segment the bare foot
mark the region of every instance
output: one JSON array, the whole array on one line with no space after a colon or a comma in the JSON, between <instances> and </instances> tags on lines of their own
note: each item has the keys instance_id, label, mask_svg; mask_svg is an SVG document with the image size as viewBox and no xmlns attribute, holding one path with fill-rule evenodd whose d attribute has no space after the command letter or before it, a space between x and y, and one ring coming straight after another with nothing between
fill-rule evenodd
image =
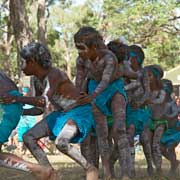
<instances>
[{"instance_id":1,"label":"bare foot","mask_svg":"<svg viewBox=\"0 0 180 180\"><path fill-rule=\"evenodd\" d=\"M57 172L54 170L52 170L51 173L49 180L59 180Z\"/></svg>"},{"instance_id":2,"label":"bare foot","mask_svg":"<svg viewBox=\"0 0 180 180\"><path fill-rule=\"evenodd\" d=\"M53 169L49 167L42 167L37 171L33 173L36 177L37 179L38 180L58 180L58 178L57 174L54 169Z\"/></svg>"},{"instance_id":3,"label":"bare foot","mask_svg":"<svg viewBox=\"0 0 180 180\"><path fill-rule=\"evenodd\" d=\"M178 167L180 163L180 161L176 160L177 161L172 164L171 162L172 166L171 164L171 170L170 168L169 174L170 176L174 176L176 174L176 170Z\"/></svg>"},{"instance_id":4,"label":"bare foot","mask_svg":"<svg viewBox=\"0 0 180 180\"><path fill-rule=\"evenodd\" d=\"M123 180L130 180L132 179L127 176L123 176L122 179Z\"/></svg>"},{"instance_id":5,"label":"bare foot","mask_svg":"<svg viewBox=\"0 0 180 180\"><path fill-rule=\"evenodd\" d=\"M152 166L148 166L147 168L147 172L149 176L153 176L154 170Z\"/></svg>"},{"instance_id":6,"label":"bare foot","mask_svg":"<svg viewBox=\"0 0 180 180\"><path fill-rule=\"evenodd\" d=\"M96 168L92 166L92 167L89 168L86 172L86 180L98 180L98 172L97 168Z\"/></svg>"}]
</instances>

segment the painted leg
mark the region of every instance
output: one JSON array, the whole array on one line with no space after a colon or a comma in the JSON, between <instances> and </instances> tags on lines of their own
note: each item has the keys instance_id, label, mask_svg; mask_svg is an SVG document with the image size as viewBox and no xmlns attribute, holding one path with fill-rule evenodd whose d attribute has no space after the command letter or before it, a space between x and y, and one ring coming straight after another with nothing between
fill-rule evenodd
<instances>
[{"instance_id":1,"label":"painted leg","mask_svg":"<svg viewBox=\"0 0 180 180\"><path fill-rule=\"evenodd\" d=\"M162 149L162 154L165 158L169 160L171 164L171 167L169 173L171 176L174 175L175 175L177 167L178 167L179 163L179 161L177 159L175 151L175 146L173 145L169 147L167 147L164 145L163 147L162 145L161 151Z\"/></svg>"},{"instance_id":2,"label":"painted leg","mask_svg":"<svg viewBox=\"0 0 180 180\"><path fill-rule=\"evenodd\" d=\"M90 148L92 160L91 162L98 170L99 168L99 153L98 144L97 137L93 136L91 136L91 150Z\"/></svg>"},{"instance_id":3,"label":"painted leg","mask_svg":"<svg viewBox=\"0 0 180 180\"><path fill-rule=\"evenodd\" d=\"M126 115L126 103L124 98L121 94L117 93L116 93L112 99L111 105L111 109L113 114L114 121L115 121L113 125L113 137L115 141L118 145L119 156L119 160L121 168L121 175L122 177L126 175L127 174L130 178L132 175L132 163L130 151L129 144L126 133L125 119Z\"/></svg>"},{"instance_id":4,"label":"painted leg","mask_svg":"<svg viewBox=\"0 0 180 180\"><path fill-rule=\"evenodd\" d=\"M74 160L85 169L86 173L86 180L98 180L98 170L92 165L88 162L78 149L73 146L70 144L70 140L78 134L78 128L75 123L71 120L69 120L65 125L61 131L56 139L55 143L57 148L63 153L65 154Z\"/></svg>"},{"instance_id":5,"label":"painted leg","mask_svg":"<svg viewBox=\"0 0 180 180\"><path fill-rule=\"evenodd\" d=\"M95 118L96 124L96 131L98 142L99 154L100 152L101 157L103 170L104 174L104 178L108 180L111 179L112 176L110 170L109 157L110 159L110 150L108 142L108 129L107 125L106 118L94 104L93 105L93 113Z\"/></svg>"},{"instance_id":6,"label":"painted leg","mask_svg":"<svg viewBox=\"0 0 180 180\"><path fill-rule=\"evenodd\" d=\"M165 127L164 129L164 125L161 125L159 126L155 129L154 134L152 148L153 152L152 150L153 153L154 163L156 167L157 173L160 174L161 174L162 170L161 168L162 160L161 149L160 144L160 140L163 134Z\"/></svg>"},{"instance_id":7,"label":"painted leg","mask_svg":"<svg viewBox=\"0 0 180 180\"><path fill-rule=\"evenodd\" d=\"M15 155L8 153L0 153L0 166L1 166L14 169L20 170L31 173L39 180L57 180L54 175L54 171L49 166L49 168L47 167L32 163L26 161L21 158L20 158Z\"/></svg>"},{"instance_id":8,"label":"painted leg","mask_svg":"<svg viewBox=\"0 0 180 180\"><path fill-rule=\"evenodd\" d=\"M110 167L111 173L113 178L116 178L114 167L115 163L117 160L119 155L118 151L118 147L117 143L114 143L113 150L110 157Z\"/></svg>"},{"instance_id":9,"label":"painted leg","mask_svg":"<svg viewBox=\"0 0 180 180\"><path fill-rule=\"evenodd\" d=\"M149 132L148 128L145 128L141 135L140 136L140 141L142 145L144 153L147 163L147 171L150 176L154 175L153 174L153 168L152 161L153 163L152 156L151 147L149 137L149 133L147 132Z\"/></svg>"},{"instance_id":10,"label":"painted leg","mask_svg":"<svg viewBox=\"0 0 180 180\"><path fill-rule=\"evenodd\" d=\"M127 135L130 147L131 158L132 162L132 176L134 177L136 175L135 170L135 153L134 140L135 128L133 124L132 124L128 127L127 131Z\"/></svg>"},{"instance_id":11,"label":"painted leg","mask_svg":"<svg viewBox=\"0 0 180 180\"><path fill-rule=\"evenodd\" d=\"M87 159L87 161L94 165L98 170L99 166L99 156L98 151L97 138L95 136L91 136L91 134L89 134L87 138L82 142L80 146L81 150L81 154Z\"/></svg>"},{"instance_id":12,"label":"painted leg","mask_svg":"<svg viewBox=\"0 0 180 180\"><path fill-rule=\"evenodd\" d=\"M32 128L23 135L23 139L24 143L26 146L30 151L36 159L40 164L45 166L52 167L48 159L47 158L46 154L37 143L40 138L45 137L52 135L53 134L51 134L45 119L43 119Z\"/></svg>"}]
</instances>

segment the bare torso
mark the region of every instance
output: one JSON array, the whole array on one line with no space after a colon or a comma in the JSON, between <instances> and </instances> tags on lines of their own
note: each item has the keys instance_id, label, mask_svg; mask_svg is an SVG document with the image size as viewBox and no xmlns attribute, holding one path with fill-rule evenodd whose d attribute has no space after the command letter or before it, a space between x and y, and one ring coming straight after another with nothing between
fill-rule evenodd
<instances>
[{"instance_id":1,"label":"bare torso","mask_svg":"<svg viewBox=\"0 0 180 180\"><path fill-rule=\"evenodd\" d=\"M41 82L38 78L37 80L36 78L35 85L36 92L38 92L42 95L46 95L49 97L49 101L54 105L55 109L65 109L72 104L74 104L79 96L79 91L75 86L69 79L65 73L56 68L52 68L52 69L45 78Z\"/></svg>"},{"instance_id":2,"label":"bare torso","mask_svg":"<svg viewBox=\"0 0 180 180\"><path fill-rule=\"evenodd\" d=\"M164 110L166 103L164 102L165 98L165 92L162 90L155 90L157 91L152 91L151 93L151 97L150 97L153 103L148 105L150 106L150 107L152 111L152 119L156 120L164 118Z\"/></svg>"},{"instance_id":3,"label":"bare torso","mask_svg":"<svg viewBox=\"0 0 180 180\"><path fill-rule=\"evenodd\" d=\"M112 82L117 79L118 79L122 76L122 72L121 74L118 64L118 62L115 56L111 51L107 50L101 50L100 53L101 54L96 60L92 61L88 59L84 60L79 57L78 56L77 63L77 69L76 82L76 86L79 88L81 88L82 84L83 81L88 78L89 79L93 79L100 83L95 91L98 91L95 93L98 93L102 91L102 89L106 88L110 82Z\"/></svg>"}]
</instances>

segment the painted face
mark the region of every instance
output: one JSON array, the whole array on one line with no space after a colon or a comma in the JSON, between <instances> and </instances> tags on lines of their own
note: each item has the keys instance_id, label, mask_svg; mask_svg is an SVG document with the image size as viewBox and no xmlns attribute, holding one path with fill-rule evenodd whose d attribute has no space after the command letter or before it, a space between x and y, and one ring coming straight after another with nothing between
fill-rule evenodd
<instances>
[{"instance_id":1,"label":"painted face","mask_svg":"<svg viewBox=\"0 0 180 180\"><path fill-rule=\"evenodd\" d=\"M21 69L25 75L32 75L32 71L34 70L34 67L32 67L32 61L30 59L24 60L26 59L21 58Z\"/></svg>"},{"instance_id":2,"label":"painted face","mask_svg":"<svg viewBox=\"0 0 180 180\"><path fill-rule=\"evenodd\" d=\"M75 45L79 53L83 52L87 52L88 50L89 49L85 43L76 43Z\"/></svg>"},{"instance_id":3,"label":"painted face","mask_svg":"<svg viewBox=\"0 0 180 180\"><path fill-rule=\"evenodd\" d=\"M84 59L88 58L89 53L89 49L85 43L76 43L75 45L78 51L79 56Z\"/></svg>"},{"instance_id":4,"label":"painted face","mask_svg":"<svg viewBox=\"0 0 180 180\"><path fill-rule=\"evenodd\" d=\"M20 67L21 65L21 70L24 70L26 68L27 64L26 60L23 58L21 58L21 62Z\"/></svg>"},{"instance_id":5,"label":"painted face","mask_svg":"<svg viewBox=\"0 0 180 180\"><path fill-rule=\"evenodd\" d=\"M153 73L150 71L148 71L148 75L149 75L150 82L153 82L155 78Z\"/></svg>"},{"instance_id":6,"label":"painted face","mask_svg":"<svg viewBox=\"0 0 180 180\"><path fill-rule=\"evenodd\" d=\"M131 66L132 69L136 71L137 69L137 61L136 57L132 57L130 56L128 61L130 66Z\"/></svg>"}]
</instances>

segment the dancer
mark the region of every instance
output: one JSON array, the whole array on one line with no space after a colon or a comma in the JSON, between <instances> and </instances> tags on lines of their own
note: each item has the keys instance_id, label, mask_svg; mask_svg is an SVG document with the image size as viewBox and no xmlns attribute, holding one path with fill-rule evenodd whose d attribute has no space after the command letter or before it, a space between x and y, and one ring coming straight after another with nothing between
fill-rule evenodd
<instances>
[{"instance_id":1,"label":"dancer","mask_svg":"<svg viewBox=\"0 0 180 180\"><path fill-rule=\"evenodd\" d=\"M163 76L163 72L162 68L158 65L151 65L144 67L148 70L150 81L150 96L148 101L147 102L149 107L150 107L152 114L152 120L149 126L150 130L149 138L150 138L151 145L153 157L154 165L155 163L156 170L158 174L161 174L162 170L161 168L162 160L162 156L160 146L160 141L162 136L164 132L167 127L168 123L166 119L164 119L164 111L166 99L166 93L163 88L161 79Z\"/></svg>"},{"instance_id":2,"label":"dancer","mask_svg":"<svg viewBox=\"0 0 180 180\"><path fill-rule=\"evenodd\" d=\"M26 97L8 96L9 100L17 102L22 102L26 104L31 104L35 106L44 107L42 108L48 107L50 101L54 106L57 111L51 113L38 123L31 129L24 134L23 139L25 144L40 164L48 168L51 168L53 172L52 176L56 176L53 168L47 158L46 154L40 147L37 142L40 138L54 135L53 136L57 137L55 143L57 148L62 152L67 155L74 160L84 168L86 172L87 180L96 180L98 177L97 169L90 164L75 147L69 143L81 143L86 137L94 124L94 120L91 111L91 106L92 105L88 104L81 106L78 102L80 95L78 90L69 79L66 74L57 68L53 67L51 61L51 55L47 47L40 43L31 43L26 46L22 48L20 54L22 58L22 71L27 75L33 75L37 78L35 86L36 93L36 97ZM36 110L33 109L32 113Z\"/></svg>"},{"instance_id":3,"label":"dancer","mask_svg":"<svg viewBox=\"0 0 180 180\"><path fill-rule=\"evenodd\" d=\"M176 172L179 162L177 159L175 149L178 144L179 144L180 140L180 123L178 120L178 114L180 113L180 109L177 105L175 101L171 98L171 95L173 91L173 86L171 81L167 79L163 79L163 85L165 91L166 91L168 98L167 96L167 101L164 114L166 120L167 118L168 122L168 128L164 133L161 139L161 147L162 155L170 161L171 165L169 173L172 176L174 176Z\"/></svg>"},{"instance_id":4,"label":"dancer","mask_svg":"<svg viewBox=\"0 0 180 180\"><path fill-rule=\"evenodd\" d=\"M74 42L80 56L77 59L77 65L76 84L84 90L83 86L88 89L89 96L81 99L82 104L93 102L93 112L96 123L96 132L98 140L98 145L102 161L105 179L110 179L112 176L110 170L109 162L110 154L110 148L108 144L108 130L106 118L108 116L112 116L113 114L114 120L112 134L114 140L118 145L119 158L121 169L121 176L123 177L127 175L131 177L130 155L129 146L126 134L125 120L126 108L126 94L124 90L124 85L121 79L119 78L123 75L118 67L118 62L115 56L112 52L108 50L106 45L105 45L102 37L98 31L91 27L81 27L78 31L74 36Z\"/></svg>"}]
</instances>

